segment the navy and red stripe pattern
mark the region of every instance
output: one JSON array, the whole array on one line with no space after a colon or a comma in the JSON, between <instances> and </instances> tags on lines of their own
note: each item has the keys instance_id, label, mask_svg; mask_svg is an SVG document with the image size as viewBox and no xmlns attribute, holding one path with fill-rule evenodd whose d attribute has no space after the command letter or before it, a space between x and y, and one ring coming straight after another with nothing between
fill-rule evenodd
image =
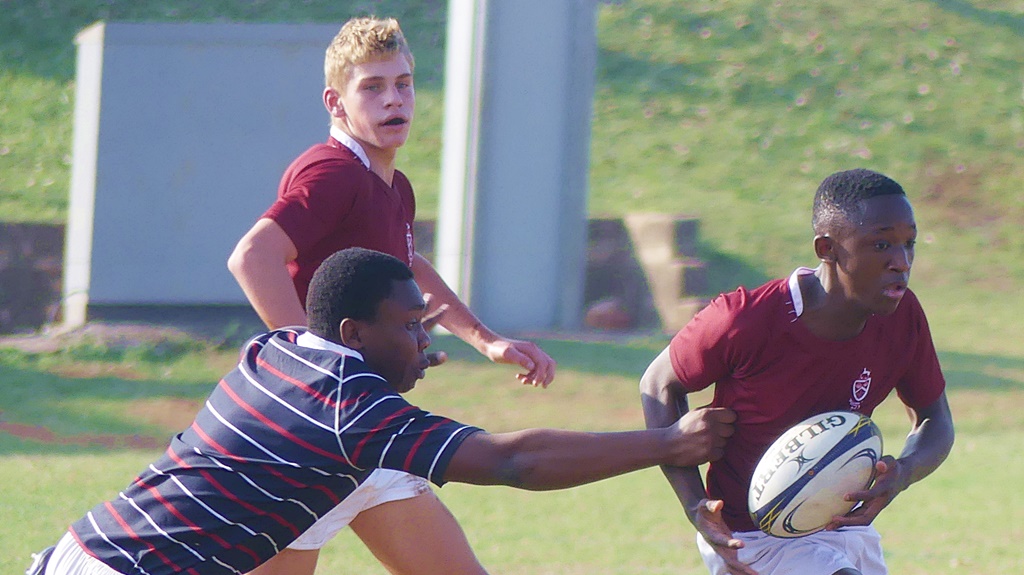
<instances>
[{"instance_id":1,"label":"navy and red stripe pattern","mask_svg":"<svg viewBox=\"0 0 1024 575\"><path fill-rule=\"evenodd\" d=\"M87 552L120 572L159 575L180 572L198 574L245 573L276 554L350 493L377 466L418 474L441 486L450 457L464 438L479 429L419 410L392 391L378 375L369 372L356 352L327 343L328 350L299 346L294 330L283 330L255 338L244 347L238 367L221 380L190 428L174 437L166 453L138 476L117 498L96 507L72 526L71 532Z\"/></svg>"}]
</instances>

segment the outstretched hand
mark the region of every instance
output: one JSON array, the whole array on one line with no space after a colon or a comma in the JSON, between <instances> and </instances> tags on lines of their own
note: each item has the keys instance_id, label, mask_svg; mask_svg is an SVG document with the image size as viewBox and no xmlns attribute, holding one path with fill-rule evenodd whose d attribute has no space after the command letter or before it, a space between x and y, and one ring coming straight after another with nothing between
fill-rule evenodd
<instances>
[{"instance_id":1,"label":"outstretched hand","mask_svg":"<svg viewBox=\"0 0 1024 575\"><path fill-rule=\"evenodd\" d=\"M478 322L474 329L464 331L472 332L478 327L485 335L478 340L475 336L468 339L464 333L458 336L473 345L486 357L494 363L517 365L524 371L515 376L522 383L546 388L552 381L555 374L556 362L536 344L528 341L511 339L495 334ZM449 304L442 304L421 319L424 330L429 331L438 324L449 308ZM439 365L447 359L447 355L442 352L427 353L431 366ZM429 310L434 294L424 293L423 296Z\"/></svg>"},{"instance_id":2,"label":"outstretched hand","mask_svg":"<svg viewBox=\"0 0 1024 575\"><path fill-rule=\"evenodd\" d=\"M738 559L738 550L744 546L742 541L734 537L732 532L726 524L722 515L724 502L720 500L701 499L696 512L694 524L700 534L724 561L728 572L732 575L758 575L756 571L748 565Z\"/></svg>"},{"instance_id":3,"label":"outstretched hand","mask_svg":"<svg viewBox=\"0 0 1024 575\"><path fill-rule=\"evenodd\" d=\"M876 478L872 486L868 489L852 492L844 496L847 501L862 502L859 506L845 516L837 516L825 527L829 530L834 530L842 527L867 525L873 522L880 512L892 502L899 493L906 489L908 482L904 476L908 469L892 456L884 456L876 464Z\"/></svg>"},{"instance_id":4,"label":"outstretched hand","mask_svg":"<svg viewBox=\"0 0 1024 575\"><path fill-rule=\"evenodd\" d=\"M556 362L538 346L533 342L503 338L499 338L485 346L484 355L495 363L519 365L526 373L518 373L516 377L521 383L546 388L552 381L555 374Z\"/></svg>"}]
</instances>

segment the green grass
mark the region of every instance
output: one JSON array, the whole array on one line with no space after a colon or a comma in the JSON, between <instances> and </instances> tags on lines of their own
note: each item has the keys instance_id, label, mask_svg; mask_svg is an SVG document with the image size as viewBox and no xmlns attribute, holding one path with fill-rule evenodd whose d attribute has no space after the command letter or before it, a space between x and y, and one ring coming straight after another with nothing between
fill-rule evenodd
<instances>
[{"instance_id":1,"label":"green grass","mask_svg":"<svg viewBox=\"0 0 1024 575\"><path fill-rule=\"evenodd\" d=\"M1024 572L1016 542L1024 528L1024 499L1013 490L1024 470L1010 455L1023 449L1024 355L1016 322L1024 315L1024 193L1024 114L1020 78L1024 7L1011 0L809 2L632 0L599 7L599 58L591 151L590 215L615 216L638 210L697 215L701 220L701 256L710 263L711 292L757 283L813 262L809 239L809 203L816 184L831 171L857 166L879 169L903 183L916 207L921 235L912 285L923 301L948 379L959 439L949 460L933 477L905 492L879 520L893 574ZM446 2L397 0L328 3L247 1L3 0L0 4L0 220L60 223L66 215L74 78L74 33L97 20L341 22L357 13L399 16L417 57L418 122L398 162L416 184L421 218L432 218L437 208ZM448 486L440 494L458 515L481 558L496 573L698 573L691 533L657 471L647 471L562 493L526 494L506 489ZM137 433L159 438L175 431L172 421L193 409L232 360L233 352L180 347L119 350L83 344L59 354L0 353L0 408L4 421L46 425L61 433ZM425 406L496 431L532 425L611 429L640 425L635 379L665 341L654 338L625 344L545 343L562 366L556 386L544 392L515 386L508 370L484 365L449 340L457 359L426 381L413 398ZM0 496L0 570L14 573L30 550L47 543L91 504L116 492L155 453L16 440L0 433L0 482L11 487ZM349 535L325 550L322 573L384 573ZM894 403L877 413L891 453L897 450L906 427L903 413Z\"/></svg>"},{"instance_id":2,"label":"green grass","mask_svg":"<svg viewBox=\"0 0 1024 575\"><path fill-rule=\"evenodd\" d=\"M905 574L1021 572L1024 563L1015 543L1024 529L1024 496L1012 488L1024 472L1024 463L1007 456L1024 448L1024 361L974 354L942 354L959 436L951 457L937 472L899 497L878 519L891 572ZM438 492L459 519L480 558L493 574L575 574L702 573L691 529L659 471L647 470L563 492L529 493L502 487L446 486ZM45 425L60 436L109 433L136 434L165 439L186 425L219 376L237 360L236 352L170 341L165 344L123 348L82 343L59 352L34 355L0 348L0 410L4 422ZM451 353L451 363L433 371L408 398L426 408L497 432L533 426L615 431L642 426L637 387L637 376L667 342L662 337L614 343L541 342L560 364L558 380L546 391L516 384L511 368L489 365L461 342L440 336L434 345ZM0 572L17 572L30 552L55 540L67 525L99 501L111 497L161 451L24 441L0 432L0 484L11 486L0 494L0 542ZM324 550L318 572L336 574L386 574L352 534L347 531ZM908 425L902 408L894 397L874 414L884 434L886 453L899 453ZM694 405L708 401L707 393L694 397Z\"/></svg>"}]
</instances>

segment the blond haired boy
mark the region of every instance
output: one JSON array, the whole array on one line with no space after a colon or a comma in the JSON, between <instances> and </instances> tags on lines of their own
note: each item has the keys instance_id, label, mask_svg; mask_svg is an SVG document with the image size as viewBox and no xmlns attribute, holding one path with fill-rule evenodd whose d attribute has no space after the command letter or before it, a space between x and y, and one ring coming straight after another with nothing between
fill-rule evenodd
<instances>
[{"instance_id":1,"label":"blond haired boy","mask_svg":"<svg viewBox=\"0 0 1024 575\"><path fill-rule=\"evenodd\" d=\"M331 118L330 138L301 154L284 173L275 202L239 241L227 265L257 312L269 328L306 324L305 298L313 273L325 258L343 248L362 247L387 253L410 265L422 293L431 294L431 308L448 307L439 323L494 362L519 365L524 371L517 376L523 383L546 387L554 376L555 362L534 343L505 338L485 327L446 284L428 260L416 252L414 233L415 199L410 181L395 166L397 149L406 142L415 111L414 60L397 20L368 17L347 21L326 50L323 103ZM349 498L302 535L289 548L255 571L258 575L313 574L320 548L347 524L392 574L484 574L456 520L421 478L395 471L377 470ZM431 366L444 362L444 353L431 354Z\"/></svg>"}]
</instances>

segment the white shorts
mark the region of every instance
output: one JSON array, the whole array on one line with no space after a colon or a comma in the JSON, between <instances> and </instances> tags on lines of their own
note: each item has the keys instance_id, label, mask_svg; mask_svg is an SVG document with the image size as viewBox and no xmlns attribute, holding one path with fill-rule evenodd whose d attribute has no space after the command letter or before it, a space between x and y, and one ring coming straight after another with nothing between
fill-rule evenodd
<instances>
[{"instance_id":1,"label":"white shorts","mask_svg":"<svg viewBox=\"0 0 1024 575\"><path fill-rule=\"evenodd\" d=\"M830 575L843 568L855 568L865 575L884 575L888 573L882 554L880 534L871 526L846 527L838 531L822 531L800 538L786 539L769 536L759 531L734 533L734 537L744 542L745 546L738 550L738 558L752 567L761 575ZM724 560L716 553L699 532L696 537L698 548L711 575L723 575L727 573Z\"/></svg>"},{"instance_id":2,"label":"white shorts","mask_svg":"<svg viewBox=\"0 0 1024 575\"><path fill-rule=\"evenodd\" d=\"M345 527L362 511L387 502L408 499L431 492L430 484L423 478L402 472L386 469L377 469L345 499L321 518L288 546L289 549L298 550L320 549L332 538Z\"/></svg>"},{"instance_id":3,"label":"white shorts","mask_svg":"<svg viewBox=\"0 0 1024 575\"><path fill-rule=\"evenodd\" d=\"M121 575L97 559L87 554L68 531L57 544L48 562L44 575Z\"/></svg>"}]
</instances>

